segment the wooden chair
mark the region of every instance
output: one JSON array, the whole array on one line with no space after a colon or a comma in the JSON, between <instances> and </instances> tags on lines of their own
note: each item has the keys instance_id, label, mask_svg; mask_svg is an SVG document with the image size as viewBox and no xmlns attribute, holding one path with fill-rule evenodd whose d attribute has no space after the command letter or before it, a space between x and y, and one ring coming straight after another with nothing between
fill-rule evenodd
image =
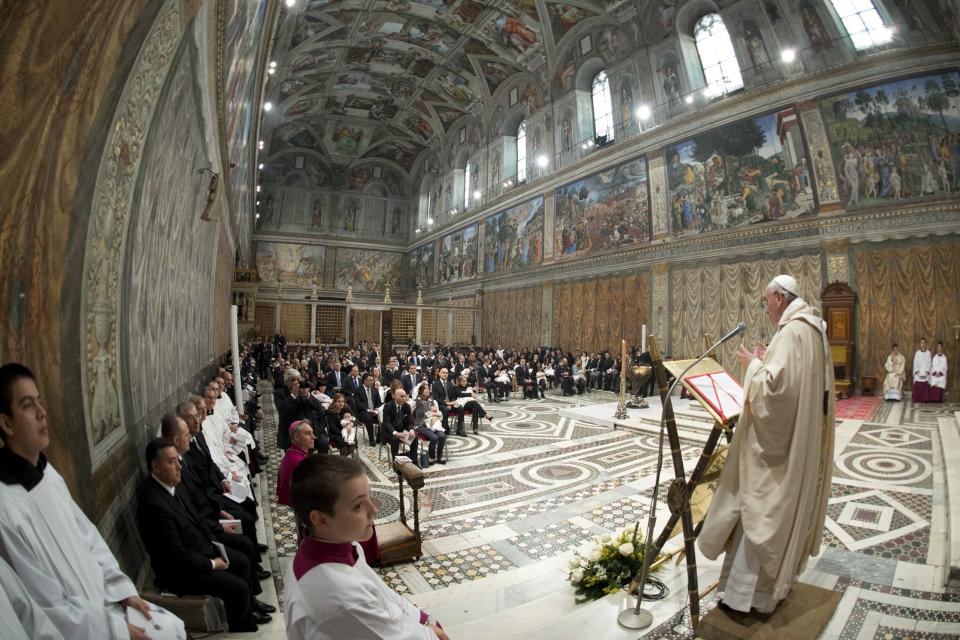
<instances>
[{"instance_id":1,"label":"wooden chair","mask_svg":"<svg viewBox=\"0 0 960 640\"><path fill-rule=\"evenodd\" d=\"M852 350L849 345L831 345L831 354L833 362L835 377L835 394L838 399L846 398L850 396L850 390L853 385L850 353Z\"/></svg>"},{"instance_id":2,"label":"wooden chair","mask_svg":"<svg viewBox=\"0 0 960 640\"><path fill-rule=\"evenodd\" d=\"M421 469L409 462L409 458L400 457L393 459L393 467L397 474L400 508L399 521L378 526L377 533L381 551L381 566L418 559L422 556L422 540L419 521L419 503L418 492L424 485L424 476ZM404 490L405 481L413 490L413 508L414 526L412 530L408 525L405 509Z\"/></svg>"}]
</instances>

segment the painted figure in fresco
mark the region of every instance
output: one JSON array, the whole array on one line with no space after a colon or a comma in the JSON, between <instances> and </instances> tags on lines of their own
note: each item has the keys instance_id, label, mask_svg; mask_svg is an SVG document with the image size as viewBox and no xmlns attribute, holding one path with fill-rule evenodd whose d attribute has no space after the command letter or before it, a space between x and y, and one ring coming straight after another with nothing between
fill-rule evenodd
<instances>
[{"instance_id":1,"label":"painted figure in fresco","mask_svg":"<svg viewBox=\"0 0 960 640\"><path fill-rule=\"evenodd\" d=\"M572 148L572 130L571 117L568 113L564 118L561 124L561 133L563 149L568 150Z\"/></svg>"},{"instance_id":2,"label":"painted figure in fresco","mask_svg":"<svg viewBox=\"0 0 960 640\"><path fill-rule=\"evenodd\" d=\"M662 67L663 83L663 90L670 106L672 106L678 103L680 98L680 81L677 69L676 59L671 56L665 59Z\"/></svg>"},{"instance_id":3,"label":"painted figure in fresco","mask_svg":"<svg viewBox=\"0 0 960 640\"><path fill-rule=\"evenodd\" d=\"M633 117L633 99L631 87L629 82L622 82L620 90L620 123L622 127L627 127L631 126Z\"/></svg>"},{"instance_id":4,"label":"painted figure in fresco","mask_svg":"<svg viewBox=\"0 0 960 640\"><path fill-rule=\"evenodd\" d=\"M663 0L660 5L659 12L660 25L664 38L668 37L672 31L673 23L673 19L676 9L676 0Z\"/></svg>"},{"instance_id":5,"label":"painted figure in fresco","mask_svg":"<svg viewBox=\"0 0 960 640\"><path fill-rule=\"evenodd\" d=\"M761 33L754 21L746 20L743 25L744 41L751 62L751 66L755 69L764 69L770 65L770 59L765 46Z\"/></svg>"},{"instance_id":6,"label":"painted figure in fresco","mask_svg":"<svg viewBox=\"0 0 960 640\"><path fill-rule=\"evenodd\" d=\"M311 216L311 228L320 228L322 223L322 203L320 199L316 198L313 204L313 208Z\"/></svg>"},{"instance_id":7,"label":"painted figure in fresco","mask_svg":"<svg viewBox=\"0 0 960 640\"><path fill-rule=\"evenodd\" d=\"M390 230L390 235L395 236L400 235L401 231L401 210L398 208L394 208L391 215Z\"/></svg>"},{"instance_id":8,"label":"painted figure in fresco","mask_svg":"<svg viewBox=\"0 0 960 640\"><path fill-rule=\"evenodd\" d=\"M529 47L536 43L536 33L525 25L518 19L502 14L494 21L494 28L504 45L511 46L522 53Z\"/></svg>"},{"instance_id":9,"label":"painted figure in fresco","mask_svg":"<svg viewBox=\"0 0 960 640\"><path fill-rule=\"evenodd\" d=\"M531 83L526 86L523 94L520 97L519 102L524 105L525 111L528 116L536 111L540 106L539 96L533 84Z\"/></svg>"},{"instance_id":10,"label":"painted figure in fresco","mask_svg":"<svg viewBox=\"0 0 960 640\"><path fill-rule=\"evenodd\" d=\"M810 3L805 1L800 6L800 10L803 27L807 35L813 50L819 52L829 49L832 45L825 26L816 10Z\"/></svg>"},{"instance_id":11,"label":"painted figure in fresco","mask_svg":"<svg viewBox=\"0 0 960 640\"><path fill-rule=\"evenodd\" d=\"M859 172L860 156L856 149L848 143L844 143L844 156L841 162L840 173L840 179L845 191L847 198L846 207L858 205L860 182Z\"/></svg>"},{"instance_id":12,"label":"painted figure in fresco","mask_svg":"<svg viewBox=\"0 0 960 640\"><path fill-rule=\"evenodd\" d=\"M349 200L344 209L342 230L345 232L356 232L357 203L353 200Z\"/></svg>"}]
</instances>

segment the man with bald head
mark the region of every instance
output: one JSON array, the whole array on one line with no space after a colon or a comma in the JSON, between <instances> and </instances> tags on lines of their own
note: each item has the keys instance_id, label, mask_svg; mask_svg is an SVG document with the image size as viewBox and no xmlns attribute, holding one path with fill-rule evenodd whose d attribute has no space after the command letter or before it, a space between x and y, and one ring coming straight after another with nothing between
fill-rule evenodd
<instances>
[{"instance_id":1,"label":"man with bald head","mask_svg":"<svg viewBox=\"0 0 960 640\"><path fill-rule=\"evenodd\" d=\"M720 580L721 606L748 614L752 609L768 614L787 596L796 577L804 570L808 557L819 553L831 483L834 436L833 370L826 327L818 311L801 298L798 282L789 275L778 275L767 286L763 294L764 314L776 331L768 347L759 344L751 351L741 345L737 355L744 368L744 404L718 485L697 542L706 557L714 559L727 550Z\"/></svg>"}]
</instances>

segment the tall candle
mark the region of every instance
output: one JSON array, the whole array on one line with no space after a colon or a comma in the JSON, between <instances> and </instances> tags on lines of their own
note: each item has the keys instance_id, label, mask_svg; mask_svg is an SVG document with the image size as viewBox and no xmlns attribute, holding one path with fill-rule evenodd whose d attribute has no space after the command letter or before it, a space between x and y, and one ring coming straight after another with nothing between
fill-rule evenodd
<instances>
[{"instance_id":1,"label":"tall candle","mask_svg":"<svg viewBox=\"0 0 960 640\"><path fill-rule=\"evenodd\" d=\"M622 339L621 350L621 373L624 380L625 380L627 368L627 344L625 339Z\"/></svg>"},{"instance_id":2,"label":"tall candle","mask_svg":"<svg viewBox=\"0 0 960 640\"><path fill-rule=\"evenodd\" d=\"M643 323L642 328L642 339L640 347L641 348L641 352L648 351L647 344L647 325Z\"/></svg>"}]
</instances>

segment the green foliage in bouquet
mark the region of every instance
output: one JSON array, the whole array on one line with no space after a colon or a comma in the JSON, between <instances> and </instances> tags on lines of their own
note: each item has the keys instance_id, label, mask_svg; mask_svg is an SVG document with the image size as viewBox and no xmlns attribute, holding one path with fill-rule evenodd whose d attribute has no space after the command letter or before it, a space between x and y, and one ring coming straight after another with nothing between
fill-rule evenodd
<instances>
[{"instance_id":1,"label":"green foliage in bouquet","mask_svg":"<svg viewBox=\"0 0 960 640\"><path fill-rule=\"evenodd\" d=\"M642 536L634 527L623 530L616 538L606 534L595 539L593 549L586 555L576 552L570 564L568 579L575 588L578 602L597 599L605 595L617 592L626 583L638 573L642 566L645 550Z\"/></svg>"}]
</instances>

